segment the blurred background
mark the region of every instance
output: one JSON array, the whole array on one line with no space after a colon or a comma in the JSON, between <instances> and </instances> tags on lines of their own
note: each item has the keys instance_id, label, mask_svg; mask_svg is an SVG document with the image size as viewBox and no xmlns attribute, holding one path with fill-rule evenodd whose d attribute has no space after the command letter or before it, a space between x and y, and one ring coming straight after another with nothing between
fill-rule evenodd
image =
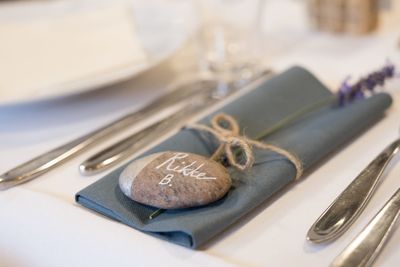
<instances>
[{"instance_id":1,"label":"blurred background","mask_svg":"<svg viewBox=\"0 0 400 267\"><path fill-rule=\"evenodd\" d=\"M399 60L400 18L400 2L395 0L219 0L119 0L115 1L95 0L49 0L45 1L0 1L0 70L2 74L0 81L0 105L14 105L80 94L131 79L168 61L167 76L174 80L200 73L207 73L224 83L233 81L239 83L267 69L273 69L277 72L292 65L302 65L317 73L334 88L345 73L352 73L357 66L359 72L365 72L389 58L393 61ZM340 67L340 72L331 70Z\"/></svg>"}]
</instances>

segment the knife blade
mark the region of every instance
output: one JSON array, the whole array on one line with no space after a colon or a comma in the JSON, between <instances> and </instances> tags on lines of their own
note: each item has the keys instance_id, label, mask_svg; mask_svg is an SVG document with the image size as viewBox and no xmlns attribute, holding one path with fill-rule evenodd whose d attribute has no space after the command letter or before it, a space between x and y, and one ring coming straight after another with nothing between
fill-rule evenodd
<instances>
[{"instance_id":1,"label":"knife blade","mask_svg":"<svg viewBox=\"0 0 400 267\"><path fill-rule=\"evenodd\" d=\"M200 79L196 78L197 82L190 81L182 84L178 84L173 90L141 109L130 113L104 126L54 149L36 157L0 175L0 190L4 190L25 182L29 181L42 175L64 162L96 144L97 144L122 130L127 128L141 121L157 114L161 111L184 100L202 93L201 88L206 84L210 82L210 79Z\"/></svg>"}]
</instances>

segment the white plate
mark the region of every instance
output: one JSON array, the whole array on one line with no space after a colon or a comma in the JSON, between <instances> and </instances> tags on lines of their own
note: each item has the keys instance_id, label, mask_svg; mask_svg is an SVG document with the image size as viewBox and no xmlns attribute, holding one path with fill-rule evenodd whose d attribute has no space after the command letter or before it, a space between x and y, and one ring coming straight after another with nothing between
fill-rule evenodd
<instances>
[{"instance_id":1,"label":"white plate","mask_svg":"<svg viewBox=\"0 0 400 267\"><path fill-rule=\"evenodd\" d=\"M0 74L0 105L24 103L61 97L83 92L128 79L157 64L171 55L182 46L197 27L196 17L190 1L178 0L121 0L117 1L97 0L59 0L55 1L29 1L0 4L0 59Z\"/></svg>"}]
</instances>

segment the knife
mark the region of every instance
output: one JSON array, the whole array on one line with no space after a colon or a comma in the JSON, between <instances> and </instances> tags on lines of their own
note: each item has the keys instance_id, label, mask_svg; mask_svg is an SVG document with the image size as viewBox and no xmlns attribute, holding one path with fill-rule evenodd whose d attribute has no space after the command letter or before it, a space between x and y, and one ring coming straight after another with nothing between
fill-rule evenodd
<instances>
[{"instance_id":1,"label":"knife","mask_svg":"<svg viewBox=\"0 0 400 267\"><path fill-rule=\"evenodd\" d=\"M399 151L400 145L400 139L397 139L381 152L348 186L333 202L321 216L317 220L312 226L308 232L307 239L312 242L319 243L331 241L337 238L344 233L361 213L364 209L371 198L377 187L384 171L386 167L395 154Z\"/></svg>"},{"instance_id":2,"label":"knife","mask_svg":"<svg viewBox=\"0 0 400 267\"><path fill-rule=\"evenodd\" d=\"M216 82L209 79L200 78L200 80L186 82L175 86L173 91L168 93L141 109L128 114L104 126L54 149L36 157L0 175L0 190L4 190L38 177L63 163L74 156L120 131L133 125L138 122L151 117L163 110L177 104L183 100L188 99L202 93L202 88L211 82L214 84Z\"/></svg>"},{"instance_id":3,"label":"knife","mask_svg":"<svg viewBox=\"0 0 400 267\"><path fill-rule=\"evenodd\" d=\"M394 231L396 222L400 214L400 189L398 189L379 212L375 216L361 232L357 236L344 250L344 251L337 256L331 266L334 267L366 267L372 265L388 240L392 232Z\"/></svg>"},{"instance_id":4,"label":"knife","mask_svg":"<svg viewBox=\"0 0 400 267\"><path fill-rule=\"evenodd\" d=\"M162 136L174 129L178 129L183 126L183 123L200 111L204 110L215 102L214 100L207 101L207 99L204 100L208 102L198 103L190 103L174 114L154 124L149 126L142 130L129 136L122 140L102 150L81 163L79 167L80 173L84 175L92 175L105 170L119 163L125 159L133 155Z\"/></svg>"},{"instance_id":5,"label":"knife","mask_svg":"<svg viewBox=\"0 0 400 267\"><path fill-rule=\"evenodd\" d=\"M260 79L272 74L271 70L263 70L252 78L242 83L240 87L234 84L227 84L222 88L216 87L220 84L210 84L202 88L203 94L197 96L188 101L186 106L175 114L144 129L108 147L92 156L79 165L79 169L82 175L93 175L109 168L119 163L125 159L132 156L139 151L161 137L166 133L183 125L183 123L196 114L207 109L213 105L244 87Z\"/></svg>"}]
</instances>

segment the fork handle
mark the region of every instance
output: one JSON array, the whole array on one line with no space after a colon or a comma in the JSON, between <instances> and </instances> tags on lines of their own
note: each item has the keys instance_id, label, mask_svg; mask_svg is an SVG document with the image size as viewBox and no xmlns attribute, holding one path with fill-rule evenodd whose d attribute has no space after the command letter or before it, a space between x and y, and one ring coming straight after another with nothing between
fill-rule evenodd
<instances>
[{"instance_id":1,"label":"fork handle","mask_svg":"<svg viewBox=\"0 0 400 267\"><path fill-rule=\"evenodd\" d=\"M176 122L183 120L189 114L191 114L190 109L190 104L178 112L137 132L98 152L80 164L79 168L81 175L93 175L105 170L117 164L146 146L173 128L177 127Z\"/></svg>"},{"instance_id":2,"label":"fork handle","mask_svg":"<svg viewBox=\"0 0 400 267\"><path fill-rule=\"evenodd\" d=\"M36 157L0 175L0 190L4 190L25 182L32 180L56 167L67 160L114 133L118 130L128 127L132 123L142 117L142 113L138 113L137 116L130 116L124 117L103 127L54 149Z\"/></svg>"},{"instance_id":3,"label":"fork handle","mask_svg":"<svg viewBox=\"0 0 400 267\"><path fill-rule=\"evenodd\" d=\"M0 175L0 190L4 190L14 186L31 180L49 171L69 159L92 146L100 142L121 130L129 127L143 119L153 116L162 110L172 106L177 106L178 110L182 108L178 102L182 97L176 94L181 92L186 87L182 87L168 95L164 96L138 111L135 111L100 128L50 151L44 153ZM191 95L197 94L199 96L200 92L196 92ZM169 99L174 95L176 99ZM186 97L188 93L184 96Z\"/></svg>"},{"instance_id":4,"label":"fork handle","mask_svg":"<svg viewBox=\"0 0 400 267\"><path fill-rule=\"evenodd\" d=\"M75 140L67 144L52 150L18 166L8 171L0 176L0 190L4 190L33 179L50 170L57 166L80 151L92 140L89 136L86 136Z\"/></svg>"},{"instance_id":5,"label":"fork handle","mask_svg":"<svg viewBox=\"0 0 400 267\"><path fill-rule=\"evenodd\" d=\"M400 143L400 139L398 139L391 144L374 159L332 203L327 209L317 220L312 226L309 231L307 237L308 240L315 243L319 243L333 240L343 234L364 209L374 192L376 188L384 170L389 162L399 149Z\"/></svg>"},{"instance_id":6,"label":"fork handle","mask_svg":"<svg viewBox=\"0 0 400 267\"><path fill-rule=\"evenodd\" d=\"M384 246L394 228L395 223L400 213L400 188L396 192L370 222L333 262L332 267L358 267L371 266Z\"/></svg>"}]
</instances>

